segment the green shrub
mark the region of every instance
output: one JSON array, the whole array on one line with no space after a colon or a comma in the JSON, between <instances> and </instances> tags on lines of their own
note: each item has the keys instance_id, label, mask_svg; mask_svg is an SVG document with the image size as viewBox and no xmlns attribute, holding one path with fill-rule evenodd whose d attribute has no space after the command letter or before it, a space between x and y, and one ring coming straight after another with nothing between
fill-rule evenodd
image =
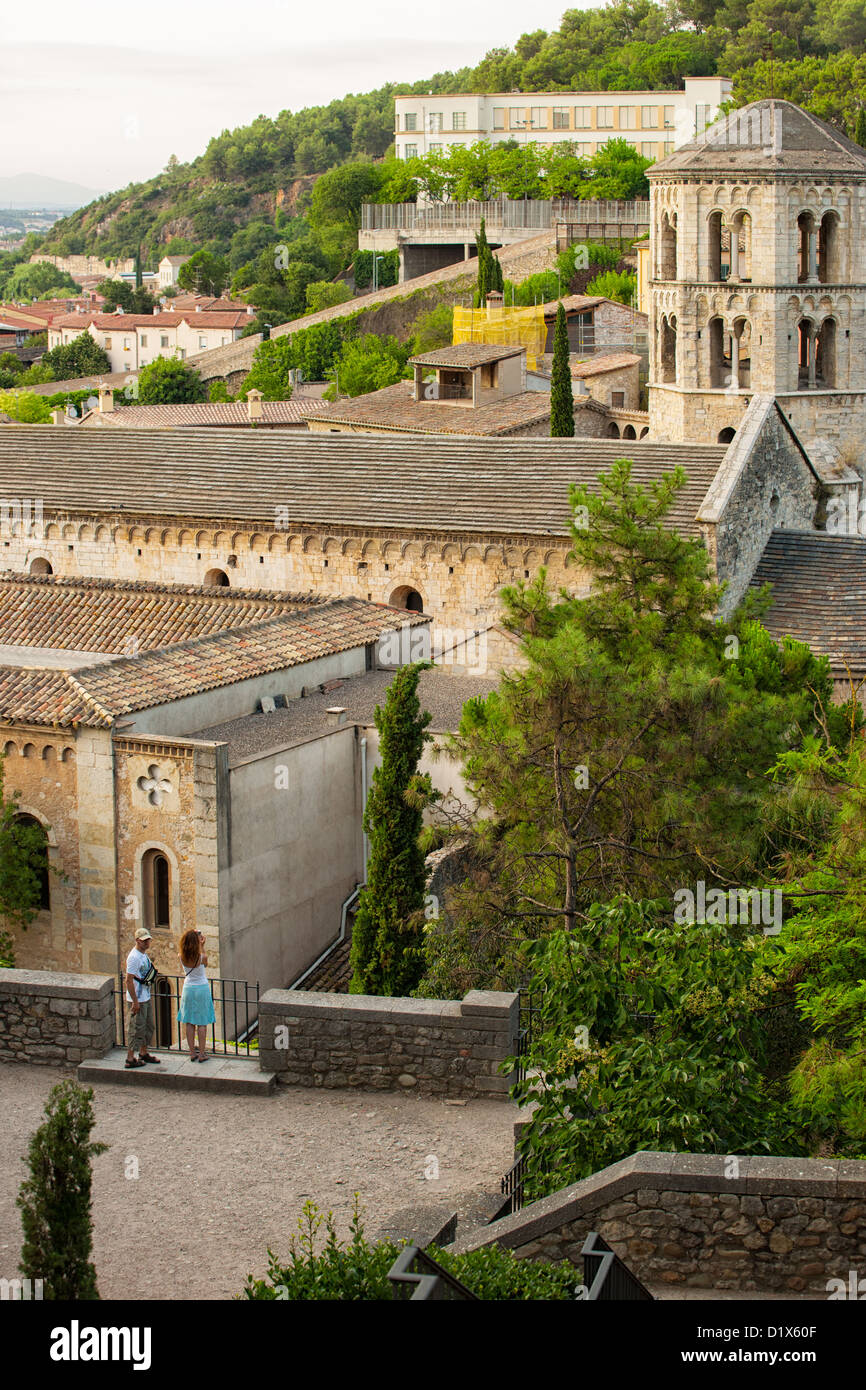
<instances>
[{"instance_id":1,"label":"green shrub","mask_svg":"<svg viewBox=\"0 0 866 1390\"><path fill-rule=\"evenodd\" d=\"M399 251L393 250L385 253L374 253L380 256L377 274L377 287L382 288L398 284L399 274ZM358 289L373 285L373 251L360 250L355 253L353 264L355 285Z\"/></svg>"},{"instance_id":2,"label":"green shrub","mask_svg":"<svg viewBox=\"0 0 866 1390\"><path fill-rule=\"evenodd\" d=\"M602 273L589 282L586 288L586 294L593 296L601 296L628 305L633 305L636 288L636 276L627 272L618 272L609 270Z\"/></svg>"},{"instance_id":3,"label":"green shrub","mask_svg":"<svg viewBox=\"0 0 866 1390\"><path fill-rule=\"evenodd\" d=\"M356 1193L349 1242L338 1241L331 1212L324 1216L310 1200L305 1203L286 1263L281 1264L272 1250L268 1249L268 1272L264 1279L249 1275L240 1298L255 1301L302 1301L325 1300L350 1301L390 1301L394 1294L387 1274L403 1248L403 1243L382 1242L372 1245L366 1239ZM572 1300L582 1279L570 1264L550 1265L516 1257L508 1250L493 1246L459 1255L430 1245L427 1252L480 1299L488 1301ZM324 1224L325 1238L319 1251L319 1232Z\"/></svg>"}]
</instances>

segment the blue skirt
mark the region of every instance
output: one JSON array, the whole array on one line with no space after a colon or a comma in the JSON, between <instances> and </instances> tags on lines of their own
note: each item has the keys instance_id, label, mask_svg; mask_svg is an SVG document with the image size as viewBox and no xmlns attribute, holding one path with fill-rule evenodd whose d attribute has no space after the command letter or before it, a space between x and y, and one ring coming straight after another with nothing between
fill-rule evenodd
<instances>
[{"instance_id":1,"label":"blue skirt","mask_svg":"<svg viewBox=\"0 0 866 1390\"><path fill-rule=\"evenodd\" d=\"M209 983L192 984L184 983L178 1015L178 1022L199 1026L209 1025L215 1022L215 1016Z\"/></svg>"}]
</instances>

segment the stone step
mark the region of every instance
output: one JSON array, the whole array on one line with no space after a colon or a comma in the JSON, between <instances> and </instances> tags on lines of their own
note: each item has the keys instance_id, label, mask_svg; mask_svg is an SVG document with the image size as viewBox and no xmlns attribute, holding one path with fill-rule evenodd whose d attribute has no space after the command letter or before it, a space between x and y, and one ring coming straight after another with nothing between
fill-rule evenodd
<instances>
[{"instance_id":1,"label":"stone step","mask_svg":"<svg viewBox=\"0 0 866 1390\"><path fill-rule=\"evenodd\" d=\"M154 1055L160 1057L160 1064L127 1070L125 1066L126 1053L124 1048L114 1048L103 1057L82 1062L77 1069L77 1079L82 1082L109 1082L177 1090L194 1090L232 1094L272 1094L276 1085L276 1073L261 1070L257 1056L240 1057L213 1055L205 1063L193 1063L186 1054L154 1050Z\"/></svg>"}]
</instances>

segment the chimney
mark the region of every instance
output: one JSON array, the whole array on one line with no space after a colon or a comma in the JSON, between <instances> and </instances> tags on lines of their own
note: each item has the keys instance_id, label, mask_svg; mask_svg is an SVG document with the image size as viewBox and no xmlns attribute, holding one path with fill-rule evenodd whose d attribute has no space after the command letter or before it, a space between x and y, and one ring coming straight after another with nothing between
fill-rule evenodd
<instances>
[{"instance_id":1,"label":"chimney","mask_svg":"<svg viewBox=\"0 0 866 1390\"><path fill-rule=\"evenodd\" d=\"M65 421L65 413L62 407L56 407L51 410L51 417L54 425L64 425Z\"/></svg>"},{"instance_id":2,"label":"chimney","mask_svg":"<svg viewBox=\"0 0 866 1390\"><path fill-rule=\"evenodd\" d=\"M201 307L200 303L196 303L195 307L195 311L196 313L200 313L201 311Z\"/></svg>"},{"instance_id":3,"label":"chimney","mask_svg":"<svg viewBox=\"0 0 866 1390\"><path fill-rule=\"evenodd\" d=\"M488 318L491 314L491 311L495 311L503 308L504 304L504 296L501 291L495 290L489 292L486 296L486 305Z\"/></svg>"},{"instance_id":4,"label":"chimney","mask_svg":"<svg viewBox=\"0 0 866 1390\"><path fill-rule=\"evenodd\" d=\"M336 727L346 724L347 710L345 707L331 707L326 710L329 724Z\"/></svg>"},{"instance_id":5,"label":"chimney","mask_svg":"<svg viewBox=\"0 0 866 1390\"><path fill-rule=\"evenodd\" d=\"M99 399L98 410L100 414L111 413L114 411L114 394L111 388L101 383L98 389L98 397Z\"/></svg>"},{"instance_id":6,"label":"chimney","mask_svg":"<svg viewBox=\"0 0 866 1390\"><path fill-rule=\"evenodd\" d=\"M122 315L124 311L121 305L117 304L114 311L115 315Z\"/></svg>"},{"instance_id":7,"label":"chimney","mask_svg":"<svg viewBox=\"0 0 866 1390\"><path fill-rule=\"evenodd\" d=\"M254 316L256 311L253 305L248 305L246 308L246 312L248 316Z\"/></svg>"},{"instance_id":8,"label":"chimney","mask_svg":"<svg viewBox=\"0 0 866 1390\"><path fill-rule=\"evenodd\" d=\"M250 422L263 419L262 392L252 387L247 393L247 402L248 418Z\"/></svg>"},{"instance_id":9,"label":"chimney","mask_svg":"<svg viewBox=\"0 0 866 1390\"><path fill-rule=\"evenodd\" d=\"M161 310L160 306L156 305L153 308L152 313L154 316L160 314Z\"/></svg>"}]
</instances>

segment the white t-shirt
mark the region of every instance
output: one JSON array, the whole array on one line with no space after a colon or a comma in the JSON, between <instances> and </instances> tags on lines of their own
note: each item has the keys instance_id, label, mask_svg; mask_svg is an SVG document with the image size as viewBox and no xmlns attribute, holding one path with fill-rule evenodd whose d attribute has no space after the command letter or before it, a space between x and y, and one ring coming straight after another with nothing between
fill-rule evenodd
<instances>
[{"instance_id":1,"label":"white t-shirt","mask_svg":"<svg viewBox=\"0 0 866 1390\"><path fill-rule=\"evenodd\" d=\"M147 1002L151 997L150 988L138 982L140 978L150 966L151 962L148 955L134 947L127 957L126 966L127 973L132 975L136 983L137 1002ZM126 997L128 1002L133 1003L127 988Z\"/></svg>"}]
</instances>

